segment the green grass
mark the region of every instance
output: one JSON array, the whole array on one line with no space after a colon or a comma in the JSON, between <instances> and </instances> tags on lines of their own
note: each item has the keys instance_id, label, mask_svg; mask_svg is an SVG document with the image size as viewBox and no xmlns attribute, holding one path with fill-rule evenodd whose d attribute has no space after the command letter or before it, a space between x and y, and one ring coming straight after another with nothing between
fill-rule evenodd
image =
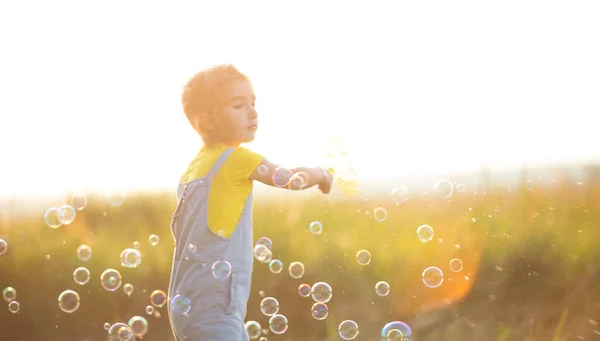
<instances>
[{"instance_id":1,"label":"green grass","mask_svg":"<svg viewBox=\"0 0 600 341\"><path fill-rule=\"evenodd\" d=\"M254 237L267 236L273 240L274 257L283 260L285 271L278 275L271 274L264 264L256 263L247 319L258 321L265 329L269 319L261 315L259 290L280 300L281 311L290 321L289 331L282 335L269 334L269 340L337 340L337 324L351 318L360 325L360 340L376 340L383 324L396 319L408 321L414 329L414 340L563 340L565 335L591 337L595 326L575 327L577 321L600 318L589 314L595 310L581 308L599 302L598 276L600 241L598 188L564 183L549 189L539 188L533 183L522 188L493 187L482 193L455 193L451 200L425 195L414 196L404 204L396 205L386 196L363 201L360 197L337 200L312 193L292 193L280 191L275 201L271 195L256 195L254 210ZM0 237L9 242L9 251L0 257L0 287L14 286L22 309L18 315L0 311L0 333L10 339L61 339L105 338L104 322L125 322L135 315L146 316L151 330L143 340L167 340L171 337L165 308L159 309L161 318L145 315L144 309L149 303L149 294L156 289L167 290L173 242L168 225L176 202L172 192L153 195L131 195L120 208L108 205L102 196L90 196L88 205L70 225L52 229L44 225L44 210L29 218L18 217L13 212L1 212ZM334 294L326 321L316 321L310 315L311 300L300 298L296 290L300 283L326 281L332 285ZM121 291L110 293L99 286L99 273L110 267L121 270L124 281L134 284L135 293L129 298ZM78 290L82 305L75 314L65 314L58 309L55 298L64 289ZM138 269L122 269L119 260L120 252L139 240L144 258ZM426 288L421 282L421 271L428 266L439 266L445 273L444 285L435 289ZM88 266L93 278L86 286L77 286L72 279L72 271L79 266ZM287 273L287 264L301 260L307 268L303 280L293 280ZM435 230L434 240L424 244L417 239L416 230L420 224L430 224ZM93 248L93 260L84 264L77 260L75 250L82 243ZM388 297L378 297L374 292L375 283L381 280L389 281L392 291ZM362 248L372 253L372 261L366 268L356 264L355 255ZM450 272L447 262L454 257L462 258L465 268L459 273ZM324 234L317 236L308 233L308 226L314 219L323 222ZM384 222L378 222L368 213L383 206L389 214ZM150 233L160 236L160 245L153 247L147 242ZM558 317L551 312L565 312Z\"/></svg>"}]
</instances>

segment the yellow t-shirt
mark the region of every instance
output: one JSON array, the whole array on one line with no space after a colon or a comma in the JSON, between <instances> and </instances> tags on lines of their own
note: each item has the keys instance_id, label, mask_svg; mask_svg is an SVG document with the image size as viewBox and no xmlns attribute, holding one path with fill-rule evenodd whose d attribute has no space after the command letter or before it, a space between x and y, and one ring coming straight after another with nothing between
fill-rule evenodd
<instances>
[{"instance_id":1,"label":"yellow t-shirt","mask_svg":"<svg viewBox=\"0 0 600 341\"><path fill-rule=\"evenodd\" d=\"M262 160L262 156L242 147L237 147L231 154L214 177L208 200L208 224L212 232L228 238L236 228L247 198L253 187L252 181L248 179L252 173L260 164ZM228 147L222 143L208 147L203 147L192 161L181 179L182 183L188 182L206 176L219 157Z\"/></svg>"}]
</instances>

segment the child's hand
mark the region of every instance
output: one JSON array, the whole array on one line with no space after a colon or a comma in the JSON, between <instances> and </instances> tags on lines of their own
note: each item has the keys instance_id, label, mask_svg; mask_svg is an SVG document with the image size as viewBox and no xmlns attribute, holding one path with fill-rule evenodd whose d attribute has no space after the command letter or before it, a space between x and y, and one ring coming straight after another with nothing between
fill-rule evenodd
<instances>
[{"instance_id":1,"label":"child's hand","mask_svg":"<svg viewBox=\"0 0 600 341\"><path fill-rule=\"evenodd\" d=\"M333 182L333 177L332 173L328 170L324 169L322 169L323 174L323 178L322 179L318 185L319 188L323 194L327 194L330 192Z\"/></svg>"}]
</instances>

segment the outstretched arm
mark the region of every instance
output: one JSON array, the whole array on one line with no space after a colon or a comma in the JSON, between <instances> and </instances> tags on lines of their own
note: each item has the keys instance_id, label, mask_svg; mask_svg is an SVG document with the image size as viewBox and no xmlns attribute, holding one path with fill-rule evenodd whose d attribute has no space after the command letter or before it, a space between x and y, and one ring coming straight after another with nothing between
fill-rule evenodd
<instances>
[{"instance_id":1,"label":"outstretched arm","mask_svg":"<svg viewBox=\"0 0 600 341\"><path fill-rule=\"evenodd\" d=\"M270 186L284 188L294 190L302 190L316 186L326 195L330 192L333 177L329 171L323 168L300 167L292 169L287 169L274 164L263 157L262 163L251 173L249 180L255 180Z\"/></svg>"}]
</instances>

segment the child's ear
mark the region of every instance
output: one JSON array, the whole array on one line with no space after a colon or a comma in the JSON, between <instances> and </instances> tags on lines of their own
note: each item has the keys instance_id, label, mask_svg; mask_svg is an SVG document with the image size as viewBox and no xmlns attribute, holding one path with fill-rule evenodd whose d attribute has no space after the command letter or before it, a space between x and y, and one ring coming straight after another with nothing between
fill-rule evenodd
<instances>
[{"instance_id":1,"label":"child's ear","mask_svg":"<svg viewBox=\"0 0 600 341\"><path fill-rule=\"evenodd\" d=\"M205 113L201 113L197 118L198 126L204 128L202 129L210 130L214 130L216 129L216 125L213 116L209 114Z\"/></svg>"}]
</instances>

